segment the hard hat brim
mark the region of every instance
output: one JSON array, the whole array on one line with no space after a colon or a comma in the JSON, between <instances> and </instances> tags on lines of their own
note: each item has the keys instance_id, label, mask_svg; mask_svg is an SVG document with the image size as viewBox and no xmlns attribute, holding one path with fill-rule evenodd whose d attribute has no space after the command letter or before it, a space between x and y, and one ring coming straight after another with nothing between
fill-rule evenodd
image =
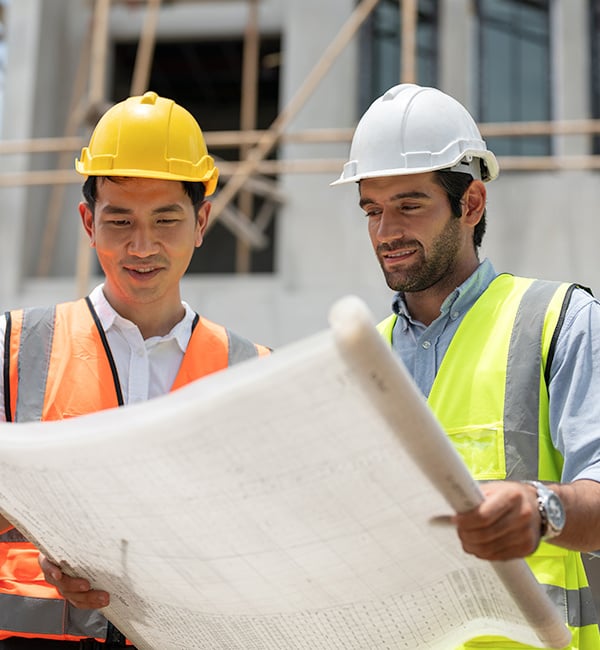
<instances>
[{"instance_id":1,"label":"hard hat brim","mask_svg":"<svg viewBox=\"0 0 600 650\"><path fill-rule=\"evenodd\" d=\"M200 182L204 184L205 188L205 196L211 196L215 191L217 186L219 173L217 167L213 167L210 174L200 178L164 171L142 169L138 170L132 169L127 169L121 170L112 168L91 170L84 165L79 159L75 159L75 168L78 173L83 176L134 178L145 178L185 182Z\"/></svg>"},{"instance_id":2,"label":"hard hat brim","mask_svg":"<svg viewBox=\"0 0 600 650\"><path fill-rule=\"evenodd\" d=\"M356 171L357 161L350 161L344 165L344 169L338 179L330 183L330 186L335 186L358 182L364 179L371 178L412 175L444 170L453 171L464 171L456 168L461 159L458 159L450 167L447 163L437 166L416 167L412 168L402 167L398 168L366 171ZM481 180L485 182L489 182L497 178L499 174L499 165L495 156L491 151L466 151L462 157L471 156L475 159L481 159L484 163L485 174L482 174Z\"/></svg>"}]
</instances>

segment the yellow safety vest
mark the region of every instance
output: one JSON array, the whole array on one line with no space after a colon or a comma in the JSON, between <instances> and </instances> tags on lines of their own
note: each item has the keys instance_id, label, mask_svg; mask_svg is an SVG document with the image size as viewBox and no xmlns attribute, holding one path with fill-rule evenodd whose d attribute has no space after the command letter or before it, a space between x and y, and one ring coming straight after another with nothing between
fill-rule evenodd
<instances>
[{"instance_id":1,"label":"yellow safety vest","mask_svg":"<svg viewBox=\"0 0 600 650\"><path fill-rule=\"evenodd\" d=\"M560 482L563 457L553 446L550 434L547 383L556 335L560 329L573 285L521 278L503 273L495 279L467 313L453 338L441 363L427 402L476 480L531 479ZM565 612L565 621L572 633L571 650L600 650L600 642L596 610L580 554L551 544L541 543L539 549L526 561L560 611ZM498 650L523 650L529 647L502 637L488 636L475 638L457 650L483 648ZM378 325L378 329L391 344L396 315L392 315Z\"/></svg>"},{"instance_id":2,"label":"yellow safety vest","mask_svg":"<svg viewBox=\"0 0 600 650\"><path fill-rule=\"evenodd\" d=\"M17 422L64 419L123 405L123 398L115 364L103 330L90 300L85 299L47 308L36 308L11 312L6 315L4 404L7 421ZM39 638L72 641L91 637L104 641L108 622L98 611L75 609L61 597L54 587L45 582L38 561L39 552L15 528L0 533L0 639L11 637ZM172 390L243 360L268 354L268 348L257 345L212 322L196 316L192 328L192 333Z\"/></svg>"}]
</instances>

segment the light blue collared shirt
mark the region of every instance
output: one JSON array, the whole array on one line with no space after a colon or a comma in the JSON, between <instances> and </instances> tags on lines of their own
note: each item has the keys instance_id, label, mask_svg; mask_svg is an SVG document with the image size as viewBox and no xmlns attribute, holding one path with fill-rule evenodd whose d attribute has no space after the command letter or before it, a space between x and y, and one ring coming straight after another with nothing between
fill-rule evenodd
<instances>
[{"instance_id":1,"label":"light blue collared shirt","mask_svg":"<svg viewBox=\"0 0 600 650\"><path fill-rule=\"evenodd\" d=\"M557 342L550 374L550 426L553 443L564 459L562 482L585 478L600 481L600 302L580 288L573 292ZM438 317L428 327L413 319L409 313L402 293L397 294L393 303L393 310L398 316L393 332L392 345L424 395L428 396L446 351L464 316L497 275L490 261L486 259L466 281L458 287L444 300Z\"/></svg>"}]
</instances>

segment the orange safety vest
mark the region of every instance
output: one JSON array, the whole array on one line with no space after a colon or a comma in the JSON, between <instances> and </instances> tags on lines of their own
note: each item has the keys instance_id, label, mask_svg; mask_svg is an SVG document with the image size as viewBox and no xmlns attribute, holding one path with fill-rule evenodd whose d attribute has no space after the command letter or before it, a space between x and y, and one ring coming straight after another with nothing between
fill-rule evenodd
<instances>
[{"instance_id":1,"label":"orange safety vest","mask_svg":"<svg viewBox=\"0 0 600 650\"><path fill-rule=\"evenodd\" d=\"M50 307L14 311L6 314L4 369L4 402L7 422L17 422L65 419L123 405L123 397L115 363L104 332L89 298ZM80 610L72 606L59 595L56 589L45 581L38 562L39 551L14 528L0 532L0 639L11 637L37 638L75 641L85 638L95 638L102 642L106 639L107 621L97 610ZM171 390L179 388L195 380L249 358L268 354L270 349L255 344L218 325L196 315L187 349Z\"/></svg>"}]
</instances>

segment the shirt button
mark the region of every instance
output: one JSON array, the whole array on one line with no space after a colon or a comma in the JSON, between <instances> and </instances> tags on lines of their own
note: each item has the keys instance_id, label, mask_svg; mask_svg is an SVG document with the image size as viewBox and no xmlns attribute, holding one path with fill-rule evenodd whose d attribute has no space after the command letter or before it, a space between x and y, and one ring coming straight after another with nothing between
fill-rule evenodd
<instances>
[{"instance_id":1,"label":"shirt button","mask_svg":"<svg viewBox=\"0 0 600 650\"><path fill-rule=\"evenodd\" d=\"M425 349L429 349L431 345L431 342L429 341L425 341L422 343L422 347Z\"/></svg>"},{"instance_id":2,"label":"shirt button","mask_svg":"<svg viewBox=\"0 0 600 650\"><path fill-rule=\"evenodd\" d=\"M457 311L452 311L450 317L451 315L451 319L454 320L458 318L459 316L459 312Z\"/></svg>"}]
</instances>

